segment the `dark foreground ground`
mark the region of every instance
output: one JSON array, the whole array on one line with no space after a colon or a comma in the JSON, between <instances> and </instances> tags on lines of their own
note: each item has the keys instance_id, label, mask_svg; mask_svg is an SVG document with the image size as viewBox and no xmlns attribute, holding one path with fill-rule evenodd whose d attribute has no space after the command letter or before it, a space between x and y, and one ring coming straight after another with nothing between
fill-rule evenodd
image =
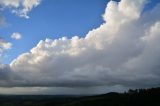
<instances>
[{"instance_id":1,"label":"dark foreground ground","mask_svg":"<svg viewBox=\"0 0 160 106\"><path fill-rule=\"evenodd\" d=\"M134 90L130 90L126 93L113 93L115 92L104 94L105 95L89 96L84 97L72 96L53 96L37 95L35 96L31 95L27 95L11 96L1 95L0 98L0 106L160 106L160 88L153 88L151 89L144 89Z\"/></svg>"}]
</instances>

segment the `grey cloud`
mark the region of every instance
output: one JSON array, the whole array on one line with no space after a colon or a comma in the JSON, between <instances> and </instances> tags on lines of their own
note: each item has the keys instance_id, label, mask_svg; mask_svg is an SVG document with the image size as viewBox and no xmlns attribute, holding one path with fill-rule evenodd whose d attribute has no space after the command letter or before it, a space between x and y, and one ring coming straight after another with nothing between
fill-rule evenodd
<instances>
[{"instance_id":1,"label":"grey cloud","mask_svg":"<svg viewBox=\"0 0 160 106\"><path fill-rule=\"evenodd\" d=\"M6 65L2 64L0 66L0 85L3 87L11 87L17 85L17 84L15 83L20 82L21 78L18 76L13 72L12 71L9 66L10 65Z\"/></svg>"}]
</instances>

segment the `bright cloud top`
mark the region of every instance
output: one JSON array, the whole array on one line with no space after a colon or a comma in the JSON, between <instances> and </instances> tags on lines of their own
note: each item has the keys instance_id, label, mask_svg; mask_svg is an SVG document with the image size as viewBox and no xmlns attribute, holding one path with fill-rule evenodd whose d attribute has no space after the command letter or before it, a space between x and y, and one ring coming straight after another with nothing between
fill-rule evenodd
<instances>
[{"instance_id":1,"label":"bright cloud top","mask_svg":"<svg viewBox=\"0 0 160 106\"><path fill-rule=\"evenodd\" d=\"M28 14L27 16L28 12L29 12L35 7L39 5L41 2L41 0L0 0L0 6L3 8L10 8L12 11L14 13L21 17L29 18Z\"/></svg>"},{"instance_id":2,"label":"bright cloud top","mask_svg":"<svg viewBox=\"0 0 160 106\"><path fill-rule=\"evenodd\" d=\"M45 87L52 86L75 87L79 86L83 87L88 86L96 86L101 85L114 86L118 85L130 87L134 87L155 86L160 83L160 69L159 65L160 61L160 46L160 15L156 14L160 8L160 4L150 11L144 12L142 13L144 7L147 2L146 0L121 0L121 2L110 1L107 6L105 13L103 16L105 22L98 28L90 31L84 38L79 38L77 35L69 39L65 37L53 40L51 39L42 40L33 48L29 52L22 54L8 65L1 67L1 70L8 70L6 71L1 71L2 75L6 75L0 79L4 79L0 82L0 86L47 86ZM13 5L17 6L16 4Z\"/></svg>"},{"instance_id":3,"label":"bright cloud top","mask_svg":"<svg viewBox=\"0 0 160 106\"><path fill-rule=\"evenodd\" d=\"M16 40L20 40L22 37L22 35L20 33L16 32L12 34L11 37L12 38Z\"/></svg>"}]
</instances>

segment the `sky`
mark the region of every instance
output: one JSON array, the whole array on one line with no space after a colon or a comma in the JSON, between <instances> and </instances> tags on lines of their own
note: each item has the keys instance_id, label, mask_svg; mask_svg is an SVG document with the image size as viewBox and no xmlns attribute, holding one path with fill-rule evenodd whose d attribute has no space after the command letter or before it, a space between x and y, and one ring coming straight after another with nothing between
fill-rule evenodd
<instances>
[{"instance_id":1,"label":"sky","mask_svg":"<svg viewBox=\"0 0 160 106\"><path fill-rule=\"evenodd\" d=\"M81 0L0 0L0 79L0 93L3 94L100 94L113 91L122 92L130 88L138 88L155 87L160 85L160 55L159 57L160 50L159 46L160 34L160 16L159 12L160 8L160 0Z\"/></svg>"},{"instance_id":2,"label":"sky","mask_svg":"<svg viewBox=\"0 0 160 106\"><path fill-rule=\"evenodd\" d=\"M73 36L77 35L81 37L85 36L88 32L90 30L94 28L96 28L101 24L103 23L103 20L101 16L104 12L108 0L75 0L66 0L68 1L62 0L43 0L40 5L35 8L28 15L31 17L28 19L18 17L10 12L10 10L6 10L3 13L6 18L7 24L10 24L5 27L1 28L0 33L1 33L1 37L8 41L14 42L14 44L11 50L7 53L7 58L3 59L3 63L9 63L15 58L19 55L30 50L32 48L41 40L48 38L54 39L59 38L65 36L69 38ZM22 34L23 38L17 42L16 42L10 38L11 34L15 32L18 32Z\"/></svg>"}]
</instances>

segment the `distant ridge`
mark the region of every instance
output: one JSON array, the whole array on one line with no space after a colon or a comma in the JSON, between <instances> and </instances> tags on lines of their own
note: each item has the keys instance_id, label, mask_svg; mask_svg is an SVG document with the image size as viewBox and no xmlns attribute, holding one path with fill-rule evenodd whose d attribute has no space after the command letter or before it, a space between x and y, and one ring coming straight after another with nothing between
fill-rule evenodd
<instances>
[{"instance_id":1,"label":"distant ridge","mask_svg":"<svg viewBox=\"0 0 160 106\"><path fill-rule=\"evenodd\" d=\"M139 89L131 90L131 88L128 92L122 93L111 92L106 94L91 96L83 96L61 95L0 95L0 106L160 106L160 87L156 87L158 88L143 89Z\"/></svg>"}]
</instances>

